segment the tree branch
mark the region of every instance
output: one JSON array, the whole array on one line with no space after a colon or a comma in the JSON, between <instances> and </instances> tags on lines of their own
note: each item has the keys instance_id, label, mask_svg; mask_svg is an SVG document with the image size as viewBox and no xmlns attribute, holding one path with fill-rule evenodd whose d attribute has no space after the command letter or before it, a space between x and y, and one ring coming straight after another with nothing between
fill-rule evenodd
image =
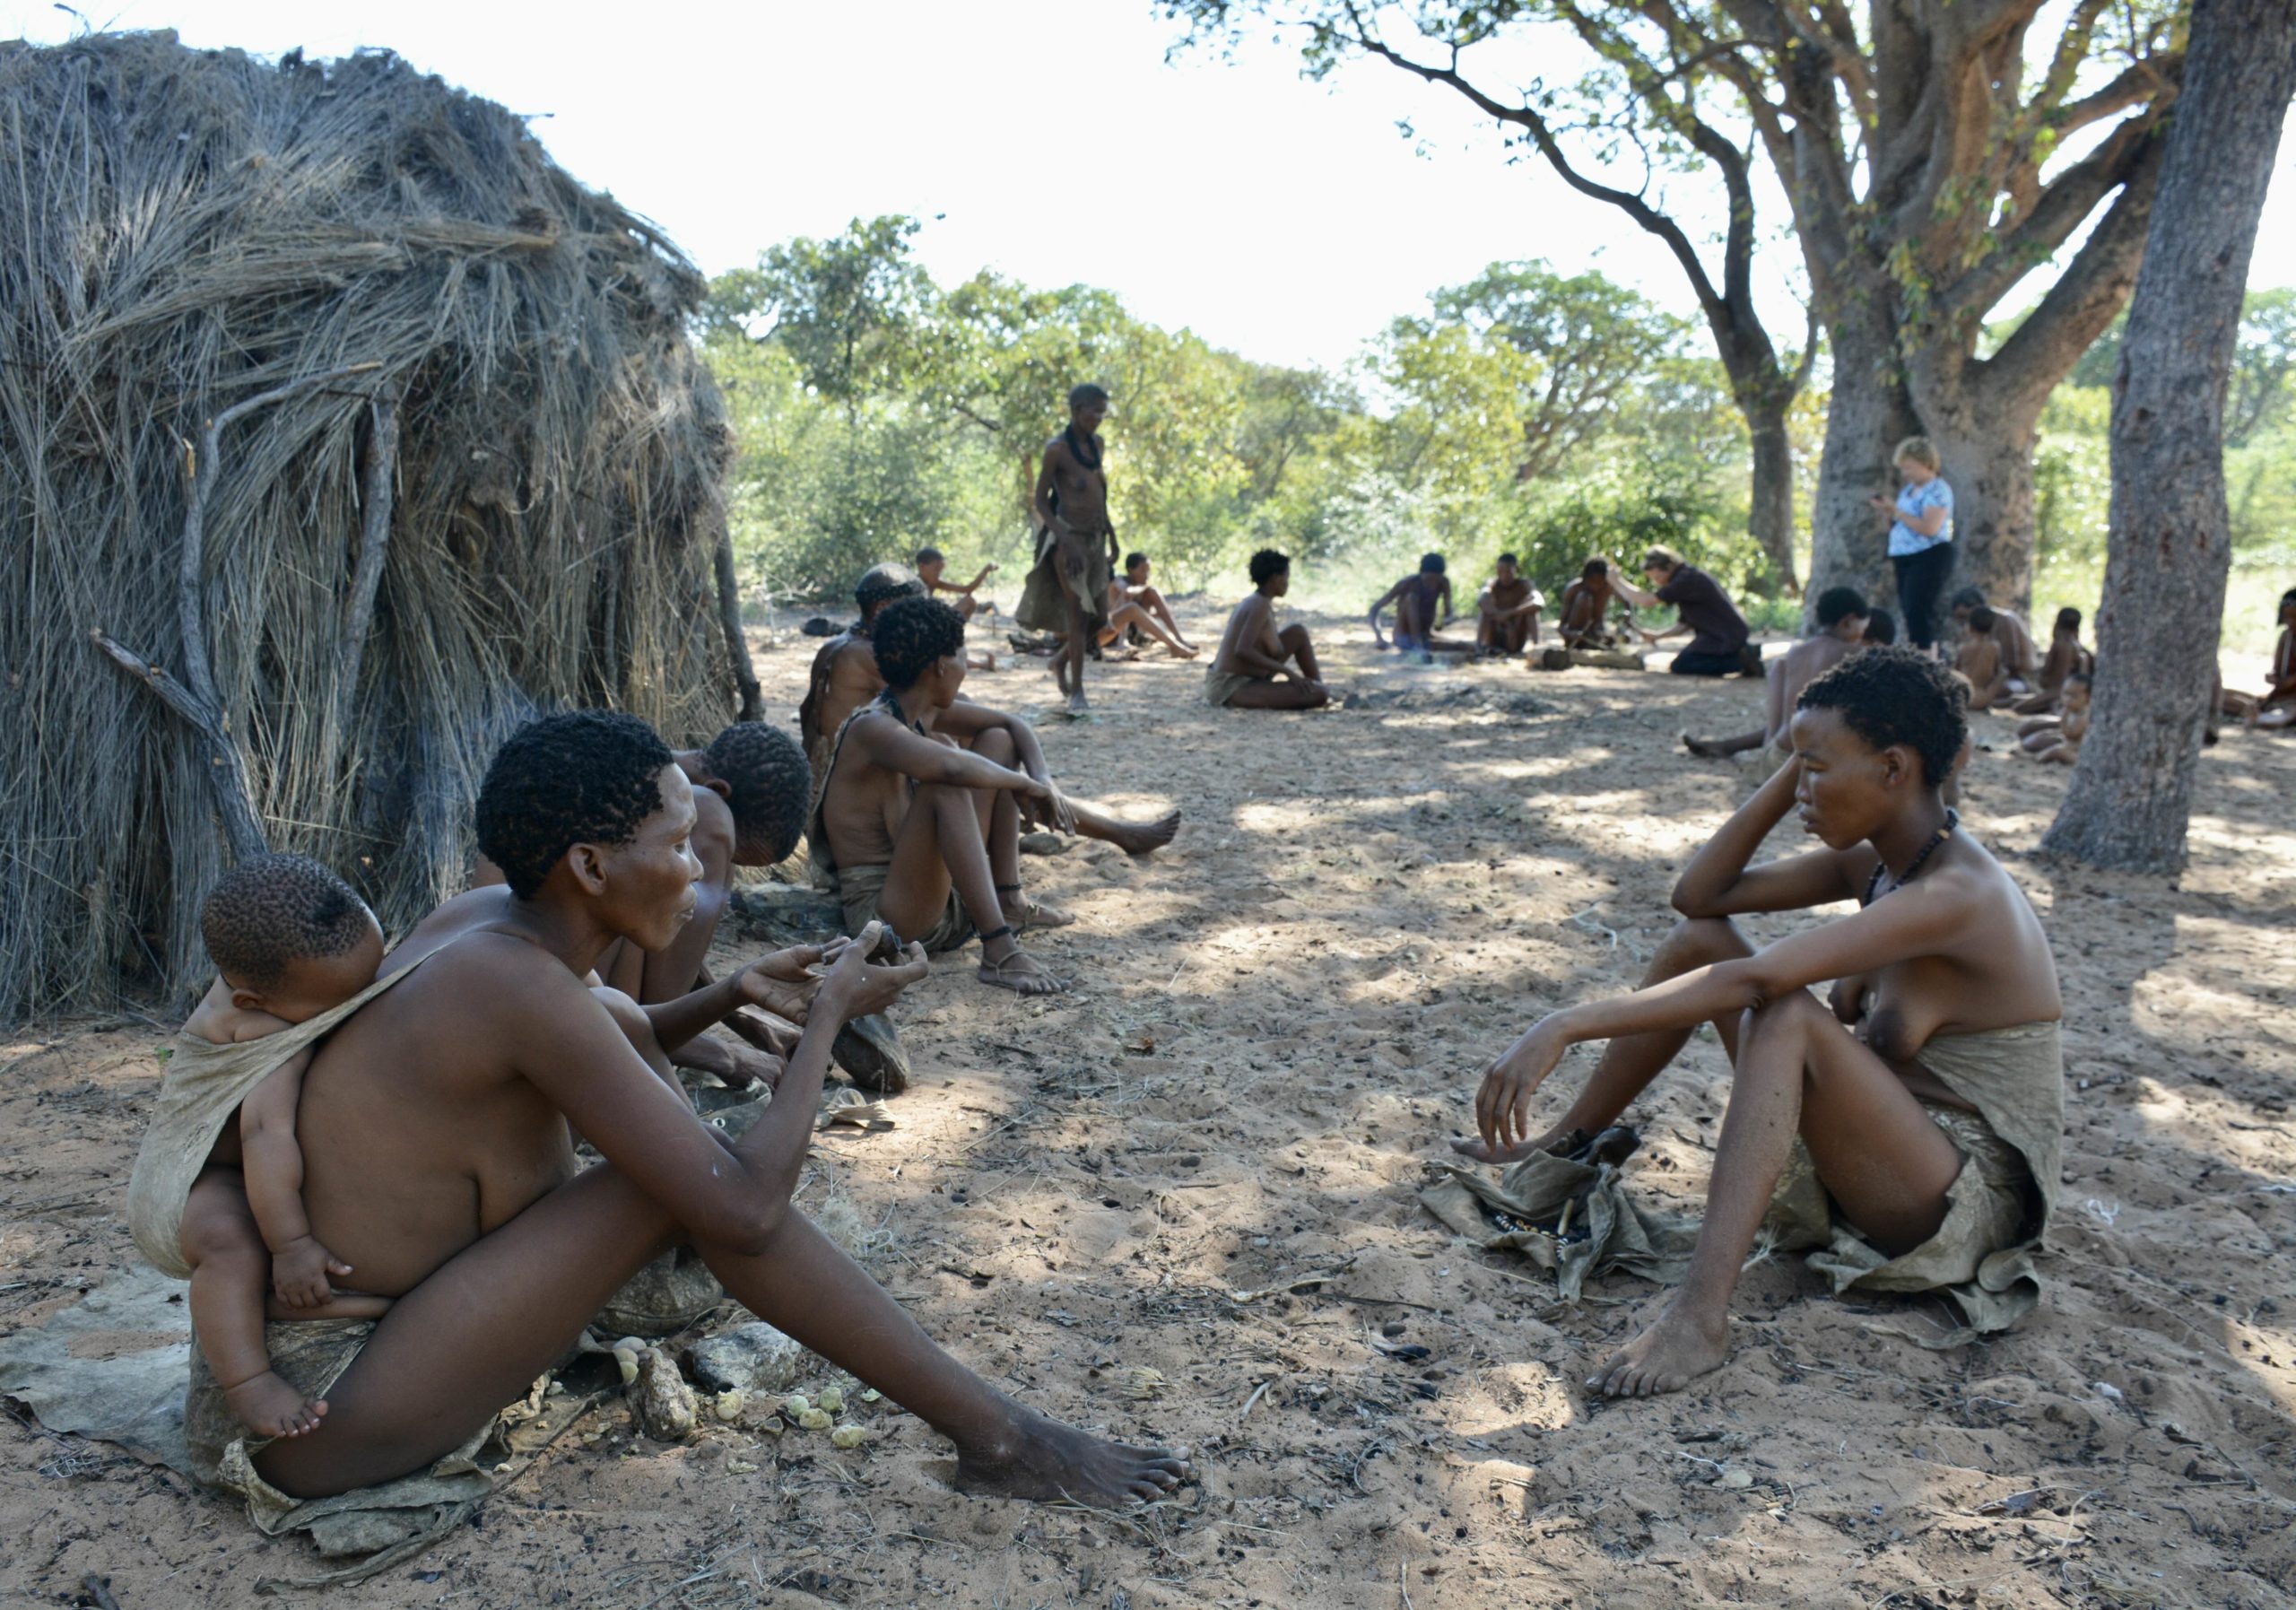
<instances>
[{"instance_id":1,"label":"tree branch","mask_svg":"<svg viewBox=\"0 0 2296 1610\"><path fill-rule=\"evenodd\" d=\"M2098 149L2048 186L2022 221L2005 236L1996 240L1984 257L1952 284L1939 300L1940 311L1947 318L1980 318L2033 268L2048 260L2113 189L2126 183L2157 143L2152 133L2164 108L2125 121Z\"/></svg>"},{"instance_id":2,"label":"tree branch","mask_svg":"<svg viewBox=\"0 0 2296 1610\"><path fill-rule=\"evenodd\" d=\"M338 640L335 724L336 743L348 731L362 660L386 562L393 510L399 425L396 399L379 396L370 403L370 435L361 489L362 510L361 544L354 569L348 604Z\"/></svg>"},{"instance_id":3,"label":"tree branch","mask_svg":"<svg viewBox=\"0 0 2296 1610\"><path fill-rule=\"evenodd\" d=\"M1544 117L1527 105L1515 109L1499 101L1464 79L1456 69L1432 66L1411 60L1367 32L1359 32L1350 40L1355 47L1431 83L1447 84L1493 119L1524 128L1552 170L1577 191L1620 209L1666 245L1684 271L1702 305L1719 308L1723 303L1687 235L1674 221L1633 193L1599 183L1578 171L1564 152Z\"/></svg>"},{"instance_id":4,"label":"tree branch","mask_svg":"<svg viewBox=\"0 0 2296 1610\"><path fill-rule=\"evenodd\" d=\"M99 628L91 631L91 640L124 670L144 681L170 709L186 721L206 741L210 760L210 780L223 832L236 863L267 852L267 840L253 806L245 762L218 709L142 656L122 645Z\"/></svg>"},{"instance_id":5,"label":"tree branch","mask_svg":"<svg viewBox=\"0 0 2296 1610\"><path fill-rule=\"evenodd\" d=\"M223 431L243 416L309 390L350 376L380 369L380 363L370 361L301 377L233 405L208 422L196 454L187 446L189 486L179 556L177 600L187 686L213 709L220 710L207 646L203 608L204 518L206 507L220 475L220 439Z\"/></svg>"},{"instance_id":6,"label":"tree branch","mask_svg":"<svg viewBox=\"0 0 2296 1610\"><path fill-rule=\"evenodd\" d=\"M2005 413L2015 400L2039 403L2126 304L2142 262L2153 196L2167 142L2148 131L2117 200L2061 276L1994 356L1978 366L1979 379Z\"/></svg>"},{"instance_id":7,"label":"tree branch","mask_svg":"<svg viewBox=\"0 0 2296 1610\"><path fill-rule=\"evenodd\" d=\"M713 557L722 628L726 637L729 663L740 696L737 721L754 721L762 718L761 691L749 651L742 618L738 579L728 525L722 527Z\"/></svg>"}]
</instances>

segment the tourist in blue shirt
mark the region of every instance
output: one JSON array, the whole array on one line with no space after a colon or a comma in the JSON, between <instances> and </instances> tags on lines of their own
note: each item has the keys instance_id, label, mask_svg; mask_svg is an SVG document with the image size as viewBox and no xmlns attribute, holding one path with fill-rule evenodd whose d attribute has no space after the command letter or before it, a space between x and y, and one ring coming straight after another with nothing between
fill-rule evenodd
<instances>
[{"instance_id":1,"label":"tourist in blue shirt","mask_svg":"<svg viewBox=\"0 0 2296 1610\"><path fill-rule=\"evenodd\" d=\"M1941 459L1932 443L1918 435L1900 443L1892 457L1902 483L1894 501L1878 495L1868 500L1874 508L1894 515L1887 542L1910 644L1926 652L1934 646L1936 605L1952 569L1952 492L1941 475Z\"/></svg>"}]
</instances>

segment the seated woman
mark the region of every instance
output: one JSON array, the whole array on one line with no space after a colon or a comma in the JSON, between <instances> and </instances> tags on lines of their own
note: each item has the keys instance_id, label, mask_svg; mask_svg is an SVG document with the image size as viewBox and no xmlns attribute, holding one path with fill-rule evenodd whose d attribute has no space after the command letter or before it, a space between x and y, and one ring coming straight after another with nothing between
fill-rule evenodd
<instances>
[{"instance_id":1,"label":"seated woman","mask_svg":"<svg viewBox=\"0 0 2296 1610\"><path fill-rule=\"evenodd\" d=\"M1124 576L1110 579L1107 596L1108 618L1097 639L1099 646L1104 649L1126 638L1135 642L1143 633L1159 640L1177 657L1194 658L1201 650L1186 640L1162 596L1151 583L1151 563L1145 553L1135 552L1127 556Z\"/></svg>"},{"instance_id":2,"label":"seated woman","mask_svg":"<svg viewBox=\"0 0 2296 1610\"><path fill-rule=\"evenodd\" d=\"M1587 1385L1610 1397L1676 1390L1727 1356L1730 1299L1742 1266L1772 1207L1803 1215L1835 1289L1945 1292L1980 1331L2012 1324L2039 1295L2028 1253L2042 1234L2057 1189L2062 1131L2061 997L2048 943L2023 892L1939 797L1965 735L1964 695L1942 666L1914 650L1888 648L1857 654L1804 689L1791 726L1795 753L1689 862L1672 897L1683 917L1634 994L1565 1008L1541 1020L1486 1070L1475 1104L1480 1139L1456 1144L1480 1161L1509 1161L1607 1127L1682 1049L1699 1023L1712 1023L1735 1065L1700 1237L1688 1275L1648 1327L1600 1368ZM1531 1138L1531 1097L1574 1043L1609 1041L1584 1091L1547 1132ZM1853 899L1864 908L1755 952L1728 918L1739 913L1808 909ZM1789 810L1826 848L1752 868L1748 862ZM1848 979L1831 1013L1809 987Z\"/></svg>"},{"instance_id":3,"label":"seated woman","mask_svg":"<svg viewBox=\"0 0 2296 1610\"><path fill-rule=\"evenodd\" d=\"M857 943L780 952L693 997L691 1024L672 1006L648 1014L663 1048L744 998L804 1023L776 1100L738 1141L704 1125L581 979L615 939L659 952L691 915L700 868L689 846L696 818L691 784L653 730L629 715L587 712L534 722L505 743L477 800L479 845L509 881L448 901L383 960L384 982L316 1051L299 1108L310 1223L387 1311L352 1326L326 1365L328 1418L306 1437L245 1447L256 1475L291 1498L344 1493L420 1470L464 1444L564 1353L614 1291L665 1248L689 1243L743 1305L900 1403L956 1442L960 1484L1010 1494L1105 1504L1162 1496L1187 1469L1176 1458L1101 1442L1020 1406L940 1350L890 1297L790 1205L805 1158L831 1038L848 1018L882 1009L926 970L921 953L891 968L866 960L874 928ZM604 1154L603 1165L578 1169L569 1125Z\"/></svg>"}]
</instances>

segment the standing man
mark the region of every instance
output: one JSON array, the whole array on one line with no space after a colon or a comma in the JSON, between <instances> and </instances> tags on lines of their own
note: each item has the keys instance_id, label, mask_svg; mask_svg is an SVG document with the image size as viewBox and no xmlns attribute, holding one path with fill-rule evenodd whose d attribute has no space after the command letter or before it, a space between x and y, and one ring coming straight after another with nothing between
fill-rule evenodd
<instances>
[{"instance_id":1,"label":"standing man","mask_svg":"<svg viewBox=\"0 0 2296 1610\"><path fill-rule=\"evenodd\" d=\"M1082 682L1085 655L1106 624L1108 590L1116 568L1116 538L1108 511L1108 492L1099 428L1109 411L1109 393L1098 384L1077 385L1069 394L1070 422L1043 450L1040 471L1031 500L1039 527L1035 559L1014 617L1024 627L1063 636L1052 665L1070 717L1082 718L1090 713Z\"/></svg>"},{"instance_id":2,"label":"standing man","mask_svg":"<svg viewBox=\"0 0 2296 1610\"><path fill-rule=\"evenodd\" d=\"M1660 633L1635 628L1646 642L1654 644L1680 633L1692 633L1691 644L1672 660L1669 669L1674 674L1720 676L1735 673L1759 676L1762 670L1759 651L1752 648L1749 626L1710 574L1685 562L1678 552L1661 544L1648 549L1641 566L1652 590L1646 591L1623 579L1613 565L1613 587L1635 607L1647 609L1670 604L1678 611L1678 623Z\"/></svg>"}]
</instances>

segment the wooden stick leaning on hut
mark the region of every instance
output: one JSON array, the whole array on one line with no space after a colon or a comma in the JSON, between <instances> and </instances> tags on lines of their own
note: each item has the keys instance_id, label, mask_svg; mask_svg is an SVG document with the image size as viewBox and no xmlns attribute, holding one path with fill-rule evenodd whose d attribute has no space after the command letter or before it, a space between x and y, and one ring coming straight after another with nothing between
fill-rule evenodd
<instances>
[{"instance_id":1,"label":"wooden stick leaning on hut","mask_svg":"<svg viewBox=\"0 0 2296 1610\"><path fill-rule=\"evenodd\" d=\"M266 852L269 844L254 805L245 760L232 735L214 684L202 607L205 510L220 474L220 439L224 430L245 415L333 381L380 369L378 362L364 362L301 377L236 404L208 420L198 449L185 443L189 485L178 572L177 601L184 672L179 680L97 627L90 636L119 666L145 681L166 705L204 735L211 751L210 777L224 835L236 861ZM380 542L376 543L374 576L354 578L370 583L366 614L371 617L371 587L379 582ZM362 541L361 570L365 570L369 546ZM389 427L396 434L395 409Z\"/></svg>"}]
</instances>

